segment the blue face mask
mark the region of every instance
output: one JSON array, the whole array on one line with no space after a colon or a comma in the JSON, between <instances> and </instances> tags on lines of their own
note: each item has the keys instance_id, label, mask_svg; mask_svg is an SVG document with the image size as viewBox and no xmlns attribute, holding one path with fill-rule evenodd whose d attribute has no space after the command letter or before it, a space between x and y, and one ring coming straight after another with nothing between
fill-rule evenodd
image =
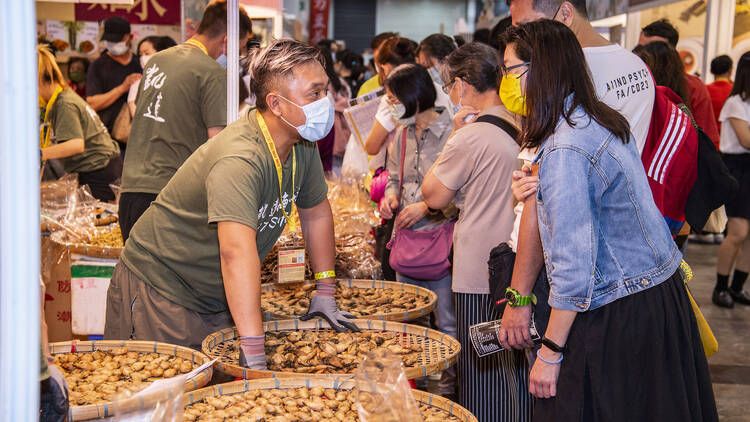
<instances>
[{"instance_id":1,"label":"blue face mask","mask_svg":"<svg viewBox=\"0 0 750 422\"><path fill-rule=\"evenodd\" d=\"M302 138L311 142L315 142L327 136L334 124L335 114L334 106L329 97L327 96L304 106L300 106L279 94L281 98L301 109L305 113L306 120L304 124L299 126L294 126L290 123L281 115L281 119L289 125L295 128Z\"/></svg>"},{"instance_id":2,"label":"blue face mask","mask_svg":"<svg viewBox=\"0 0 750 422\"><path fill-rule=\"evenodd\" d=\"M221 54L216 60L222 67L226 69L227 67L227 57L225 54Z\"/></svg>"}]
</instances>

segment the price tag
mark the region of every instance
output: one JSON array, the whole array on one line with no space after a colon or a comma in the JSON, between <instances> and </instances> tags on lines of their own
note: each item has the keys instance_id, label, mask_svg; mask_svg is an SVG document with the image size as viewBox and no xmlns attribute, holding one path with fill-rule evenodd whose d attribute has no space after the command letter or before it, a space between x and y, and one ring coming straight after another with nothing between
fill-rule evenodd
<instances>
[{"instance_id":1,"label":"price tag","mask_svg":"<svg viewBox=\"0 0 750 422\"><path fill-rule=\"evenodd\" d=\"M280 283L288 283L305 281L305 272L306 268L305 261L305 249L287 249L285 250L279 250L278 261L278 268L279 272L278 281Z\"/></svg>"}]
</instances>

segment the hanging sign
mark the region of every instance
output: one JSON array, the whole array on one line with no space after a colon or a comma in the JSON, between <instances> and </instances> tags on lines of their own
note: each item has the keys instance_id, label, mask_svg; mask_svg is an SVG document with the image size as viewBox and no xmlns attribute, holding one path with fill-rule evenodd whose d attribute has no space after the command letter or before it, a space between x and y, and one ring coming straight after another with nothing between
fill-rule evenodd
<instances>
[{"instance_id":1,"label":"hanging sign","mask_svg":"<svg viewBox=\"0 0 750 422\"><path fill-rule=\"evenodd\" d=\"M310 5L310 16L309 20L310 26L310 44L314 45L318 42L327 38L328 36L328 25L330 0L311 0Z\"/></svg>"},{"instance_id":2,"label":"hanging sign","mask_svg":"<svg viewBox=\"0 0 750 422\"><path fill-rule=\"evenodd\" d=\"M87 4L83 3L75 4L75 17L77 21L101 21L114 16L119 16L124 18L133 24L180 25L181 5L180 0L134 0L132 5L114 4Z\"/></svg>"}]
</instances>

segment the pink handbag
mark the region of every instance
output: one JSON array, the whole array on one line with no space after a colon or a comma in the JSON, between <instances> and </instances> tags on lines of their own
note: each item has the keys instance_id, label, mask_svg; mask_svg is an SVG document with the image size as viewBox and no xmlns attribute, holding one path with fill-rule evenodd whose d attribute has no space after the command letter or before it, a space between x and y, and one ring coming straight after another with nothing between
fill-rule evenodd
<instances>
[{"instance_id":1,"label":"pink handbag","mask_svg":"<svg viewBox=\"0 0 750 422\"><path fill-rule=\"evenodd\" d=\"M408 229L397 229L386 247L391 250L389 264L395 271L413 279L434 281L439 280L450 274L451 269L450 256L453 240L453 233L456 222L452 221L434 229L426 231L416 231ZM406 147L406 128L404 128L401 149L399 181L399 195L401 195Z\"/></svg>"}]
</instances>

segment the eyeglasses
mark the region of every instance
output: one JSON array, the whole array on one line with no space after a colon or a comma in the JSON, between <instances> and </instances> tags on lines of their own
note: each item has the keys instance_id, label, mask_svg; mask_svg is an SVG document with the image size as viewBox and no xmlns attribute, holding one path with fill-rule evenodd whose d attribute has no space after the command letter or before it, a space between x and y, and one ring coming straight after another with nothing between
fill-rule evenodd
<instances>
[{"instance_id":1,"label":"eyeglasses","mask_svg":"<svg viewBox=\"0 0 750 422\"><path fill-rule=\"evenodd\" d=\"M524 66L529 66L531 62L524 62L519 64L507 67L501 64L501 68L503 75L510 73L510 71ZM527 68L523 73L519 74L519 77L525 74L529 69Z\"/></svg>"},{"instance_id":2,"label":"eyeglasses","mask_svg":"<svg viewBox=\"0 0 750 422\"><path fill-rule=\"evenodd\" d=\"M443 92L447 95L450 95L450 92L452 88L456 81L454 80L445 84L443 84L442 88Z\"/></svg>"}]
</instances>

